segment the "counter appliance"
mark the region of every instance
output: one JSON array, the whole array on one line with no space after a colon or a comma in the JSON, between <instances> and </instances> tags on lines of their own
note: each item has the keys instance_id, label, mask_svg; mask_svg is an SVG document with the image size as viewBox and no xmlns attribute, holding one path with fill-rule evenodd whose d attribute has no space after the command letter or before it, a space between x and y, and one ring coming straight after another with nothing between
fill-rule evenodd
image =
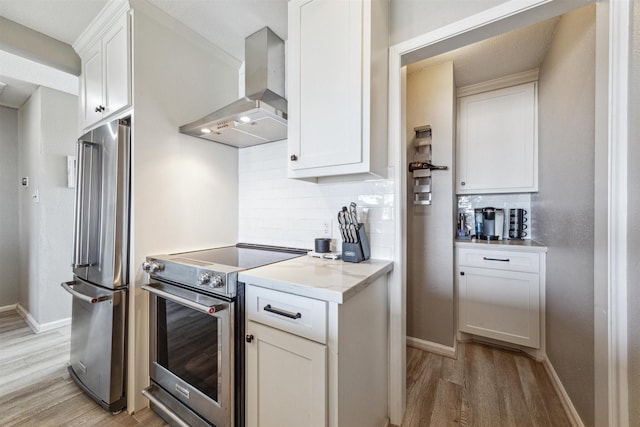
<instances>
[{"instance_id":1,"label":"counter appliance","mask_svg":"<svg viewBox=\"0 0 640 427\"><path fill-rule=\"evenodd\" d=\"M504 209L498 209L491 207L487 207L483 208L474 208L475 232L475 238L482 240L502 240L504 227Z\"/></svg>"},{"instance_id":2,"label":"counter appliance","mask_svg":"<svg viewBox=\"0 0 640 427\"><path fill-rule=\"evenodd\" d=\"M68 368L71 378L91 397L107 410L117 412L125 407L126 343L129 236L130 118L112 121L81 136L77 143L77 168L74 227L73 267L74 281L62 283L63 288L73 295L72 308L71 341L70 362Z\"/></svg>"}]
</instances>

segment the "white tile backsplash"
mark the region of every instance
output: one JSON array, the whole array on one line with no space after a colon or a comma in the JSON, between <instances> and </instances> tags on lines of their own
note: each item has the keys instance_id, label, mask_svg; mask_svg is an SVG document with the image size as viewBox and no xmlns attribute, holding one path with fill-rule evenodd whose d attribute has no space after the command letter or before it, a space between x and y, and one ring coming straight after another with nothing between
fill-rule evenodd
<instances>
[{"instance_id":1,"label":"white tile backsplash","mask_svg":"<svg viewBox=\"0 0 640 427\"><path fill-rule=\"evenodd\" d=\"M337 212L343 206L348 206L352 200L358 204L359 220L365 224L371 247L372 257L382 259L393 259L394 205L393 180L387 179L337 183L315 183L287 178L287 141L280 141L239 150L239 241L246 242L313 249L315 237L322 237L324 221L331 221L332 237L337 244L337 249L341 250L341 239L337 222Z\"/></svg>"}]
</instances>

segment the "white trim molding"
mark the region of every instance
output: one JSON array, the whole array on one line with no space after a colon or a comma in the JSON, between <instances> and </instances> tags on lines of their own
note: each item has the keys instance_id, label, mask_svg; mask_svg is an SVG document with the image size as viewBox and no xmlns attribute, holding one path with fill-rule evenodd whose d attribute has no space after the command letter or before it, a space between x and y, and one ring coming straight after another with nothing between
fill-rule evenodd
<instances>
[{"instance_id":1,"label":"white trim molding","mask_svg":"<svg viewBox=\"0 0 640 427\"><path fill-rule=\"evenodd\" d=\"M41 324L37 322L33 316L23 307L18 303L16 308L18 313L22 317L34 333L38 334L44 332L56 329L61 327L71 325L71 318L67 318L45 323Z\"/></svg>"},{"instance_id":2,"label":"white trim molding","mask_svg":"<svg viewBox=\"0 0 640 427\"><path fill-rule=\"evenodd\" d=\"M9 305L0 307L0 313L2 312L13 311L17 311L17 304L13 304Z\"/></svg>"},{"instance_id":3,"label":"white trim molding","mask_svg":"<svg viewBox=\"0 0 640 427\"><path fill-rule=\"evenodd\" d=\"M457 341L454 340L454 347L446 346L441 344L428 341L413 337L407 337L407 345L419 349L442 356L455 359L457 356Z\"/></svg>"},{"instance_id":4,"label":"white trim molding","mask_svg":"<svg viewBox=\"0 0 640 427\"><path fill-rule=\"evenodd\" d=\"M607 283L609 299L608 310L608 382L609 426L629 427L628 354L627 283L627 219L628 169L627 162L628 142L629 43L631 31L631 3L627 0L610 0L609 11L609 75L608 146L609 150L608 169L609 178L608 191L609 196L608 213L608 272Z\"/></svg>"},{"instance_id":5,"label":"white trim molding","mask_svg":"<svg viewBox=\"0 0 640 427\"><path fill-rule=\"evenodd\" d=\"M556 372L547 356L544 356L542 363L560 400L562 406L570 422L572 427L584 427L584 424L573 404Z\"/></svg>"},{"instance_id":6,"label":"white trim molding","mask_svg":"<svg viewBox=\"0 0 640 427\"><path fill-rule=\"evenodd\" d=\"M539 67L531 70L521 72L483 82L457 88L456 93L457 97L462 97L508 87L526 83L538 81L539 75Z\"/></svg>"}]
</instances>

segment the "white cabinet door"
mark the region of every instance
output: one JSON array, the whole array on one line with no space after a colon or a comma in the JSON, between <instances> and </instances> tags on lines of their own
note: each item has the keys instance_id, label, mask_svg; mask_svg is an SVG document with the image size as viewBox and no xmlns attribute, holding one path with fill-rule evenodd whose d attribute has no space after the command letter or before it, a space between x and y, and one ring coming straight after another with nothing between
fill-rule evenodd
<instances>
[{"instance_id":1,"label":"white cabinet door","mask_svg":"<svg viewBox=\"0 0 640 427\"><path fill-rule=\"evenodd\" d=\"M540 274L512 271L460 266L458 279L459 289L459 329L465 332L535 348L540 348Z\"/></svg>"},{"instance_id":2,"label":"white cabinet door","mask_svg":"<svg viewBox=\"0 0 640 427\"><path fill-rule=\"evenodd\" d=\"M81 78L82 90L82 122L85 129L130 105L130 61L128 13L124 13L99 36L82 56L82 74Z\"/></svg>"},{"instance_id":3,"label":"white cabinet door","mask_svg":"<svg viewBox=\"0 0 640 427\"><path fill-rule=\"evenodd\" d=\"M247 321L247 334L254 337L247 345L247 370L246 374L247 382L246 396L247 406L247 426L252 427L327 427L327 346L251 321Z\"/></svg>"},{"instance_id":4,"label":"white cabinet door","mask_svg":"<svg viewBox=\"0 0 640 427\"><path fill-rule=\"evenodd\" d=\"M289 4L288 39L288 120L289 178L312 178L359 174L380 176L386 172L387 110L388 2L359 0L342 1L328 0L291 0Z\"/></svg>"},{"instance_id":5,"label":"white cabinet door","mask_svg":"<svg viewBox=\"0 0 640 427\"><path fill-rule=\"evenodd\" d=\"M103 37L103 46L104 68L105 77L104 80L104 104L106 108L104 112L105 117L119 110L125 106L130 104L129 99L129 84L130 80L129 75L129 49L127 24L128 14L123 14L113 26L109 28Z\"/></svg>"},{"instance_id":6,"label":"white cabinet door","mask_svg":"<svg viewBox=\"0 0 640 427\"><path fill-rule=\"evenodd\" d=\"M298 160L290 164L294 170L359 163L362 159L361 104L362 83L361 46L362 16L362 3L358 1L308 0L293 5L289 32L294 31L295 46L289 45L289 60L294 61L298 72L295 80L297 97L290 98L290 115L296 118L290 125L291 150L298 155Z\"/></svg>"},{"instance_id":7,"label":"white cabinet door","mask_svg":"<svg viewBox=\"0 0 640 427\"><path fill-rule=\"evenodd\" d=\"M457 180L456 189L458 194L501 193L508 192L536 192L538 187L537 170L537 121L536 82L501 89L459 98L458 103L458 143Z\"/></svg>"},{"instance_id":8,"label":"white cabinet door","mask_svg":"<svg viewBox=\"0 0 640 427\"><path fill-rule=\"evenodd\" d=\"M103 103L102 95L103 77L103 67L101 41L97 40L90 48L86 54L82 59L82 67L83 71L82 78L82 97L82 112L83 116L82 119L83 127L87 127L91 124L96 122L102 119L102 112L100 107Z\"/></svg>"}]
</instances>

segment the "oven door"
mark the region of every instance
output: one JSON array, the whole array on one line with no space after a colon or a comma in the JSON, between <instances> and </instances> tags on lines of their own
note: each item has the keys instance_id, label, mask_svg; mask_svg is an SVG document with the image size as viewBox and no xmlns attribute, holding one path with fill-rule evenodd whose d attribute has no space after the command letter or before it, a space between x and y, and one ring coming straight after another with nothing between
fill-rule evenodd
<instances>
[{"instance_id":1,"label":"oven door","mask_svg":"<svg viewBox=\"0 0 640 427\"><path fill-rule=\"evenodd\" d=\"M233 391L232 387L233 361L234 356L232 326L234 303L223 300L160 282L146 285L141 287L152 294L150 354L150 378L166 391L209 422L218 427L232 426Z\"/></svg>"}]
</instances>

